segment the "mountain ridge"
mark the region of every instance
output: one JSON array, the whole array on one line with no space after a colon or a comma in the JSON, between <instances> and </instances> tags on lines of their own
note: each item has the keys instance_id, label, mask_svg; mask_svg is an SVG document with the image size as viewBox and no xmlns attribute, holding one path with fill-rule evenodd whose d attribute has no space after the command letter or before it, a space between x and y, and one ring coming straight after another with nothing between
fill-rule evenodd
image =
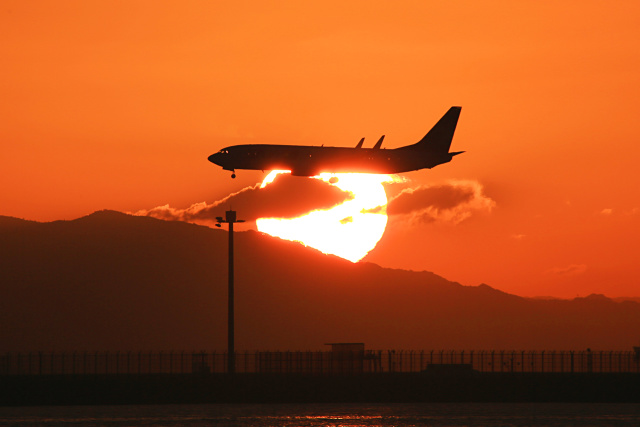
<instances>
[{"instance_id":1,"label":"mountain ridge","mask_svg":"<svg viewBox=\"0 0 640 427\"><path fill-rule=\"evenodd\" d=\"M640 326L640 304L632 301L616 302L604 296L559 300L536 300L506 293L486 285L465 286L426 271L418 272L385 268L371 263L354 263L253 231L236 232L236 343L238 349L321 349L324 342L364 342L372 348L541 349L629 349L638 342L636 332ZM134 216L107 209L74 220L43 223L0 219L0 290L5 297L0 301L0 324L7 325L0 334L0 351L60 350L224 350L226 339L227 231L197 225Z\"/></svg>"}]
</instances>

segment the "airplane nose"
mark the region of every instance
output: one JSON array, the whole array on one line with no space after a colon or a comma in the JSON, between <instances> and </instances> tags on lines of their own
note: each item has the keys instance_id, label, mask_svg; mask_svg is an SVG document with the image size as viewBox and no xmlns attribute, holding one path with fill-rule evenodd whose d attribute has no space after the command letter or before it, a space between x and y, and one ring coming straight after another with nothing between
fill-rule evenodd
<instances>
[{"instance_id":1,"label":"airplane nose","mask_svg":"<svg viewBox=\"0 0 640 427\"><path fill-rule=\"evenodd\" d=\"M209 161L215 164L218 164L219 166L219 153L215 153L211 155L208 158Z\"/></svg>"}]
</instances>

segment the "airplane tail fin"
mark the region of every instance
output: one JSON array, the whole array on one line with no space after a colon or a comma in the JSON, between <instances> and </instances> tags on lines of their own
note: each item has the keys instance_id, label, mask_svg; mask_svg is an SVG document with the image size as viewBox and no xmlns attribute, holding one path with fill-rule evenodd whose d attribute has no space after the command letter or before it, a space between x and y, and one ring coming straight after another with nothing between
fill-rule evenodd
<instances>
[{"instance_id":1,"label":"airplane tail fin","mask_svg":"<svg viewBox=\"0 0 640 427\"><path fill-rule=\"evenodd\" d=\"M447 112L425 136L417 143L414 146L418 148L431 150L440 153L449 153L449 149L454 135L455 130L461 111L461 107L453 106Z\"/></svg>"}]
</instances>

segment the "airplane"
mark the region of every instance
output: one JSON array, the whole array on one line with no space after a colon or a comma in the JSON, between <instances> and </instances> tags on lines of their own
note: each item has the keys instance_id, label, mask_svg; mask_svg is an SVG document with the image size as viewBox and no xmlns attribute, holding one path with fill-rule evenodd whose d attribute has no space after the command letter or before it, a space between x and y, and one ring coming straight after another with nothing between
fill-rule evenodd
<instances>
[{"instance_id":1,"label":"airplane","mask_svg":"<svg viewBox=\"0 0 640 427\"><path fill-rule=\"evenodd\" d=\"M465 151L449 152L450 147L462 107L455 106L450 108L425 136L417 143L393 149L381 148L384 134L372 148L363 148L364 138L359 141L355 148L314 146L256 144L229 146L208 157L209 161L233 173L231 177L236 178L235 170L290 170L293 176L315 176L323 172L334 173L365 173L392 174L413 171L425 168L431 168L451 161L453 157Z\"/></svg>"}]
</instances>

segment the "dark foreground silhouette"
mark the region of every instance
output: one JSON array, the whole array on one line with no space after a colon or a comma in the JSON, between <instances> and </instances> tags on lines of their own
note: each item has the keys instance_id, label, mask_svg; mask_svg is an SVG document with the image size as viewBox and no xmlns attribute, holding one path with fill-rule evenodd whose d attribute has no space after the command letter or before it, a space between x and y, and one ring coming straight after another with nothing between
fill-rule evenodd
<instances>
[{"instance_id":1,"label":"dark foreground silhouette","mask_svg":"<svg viewBox=\"0 0 640 427\"><path fill-rule=\"evenodd\" d=\"M640 402L640 374L587 373L480 373L471 371L460 375L421 373L397 373L319 376L295 374L238 374L231 376L224 374L68 375L3 377L0 383L0 406L37 405L153 404L184 403L287 403L310 402Z\"/></svg>"},{"instance_id":2,"label":"dark foreground silhouette","mask_svg":"<svg viewBox=\"0 0 640 427\"><path fill-rule=\"evenodd\" d=\"M173 352L165 353L88 353L58 354L54 353L8 354L0 358L0 403L4 405L46 405L175 403L366 402L430 402L453 401L484 402L640 402L640 359L637 352L518 352L514 351L458 352L347 351L346 348L363 347L359 344L332 344L333 350L324 352L258 352L237 354L235 375L226 374L227 354Z\"/></svg>"}]
</instances>

